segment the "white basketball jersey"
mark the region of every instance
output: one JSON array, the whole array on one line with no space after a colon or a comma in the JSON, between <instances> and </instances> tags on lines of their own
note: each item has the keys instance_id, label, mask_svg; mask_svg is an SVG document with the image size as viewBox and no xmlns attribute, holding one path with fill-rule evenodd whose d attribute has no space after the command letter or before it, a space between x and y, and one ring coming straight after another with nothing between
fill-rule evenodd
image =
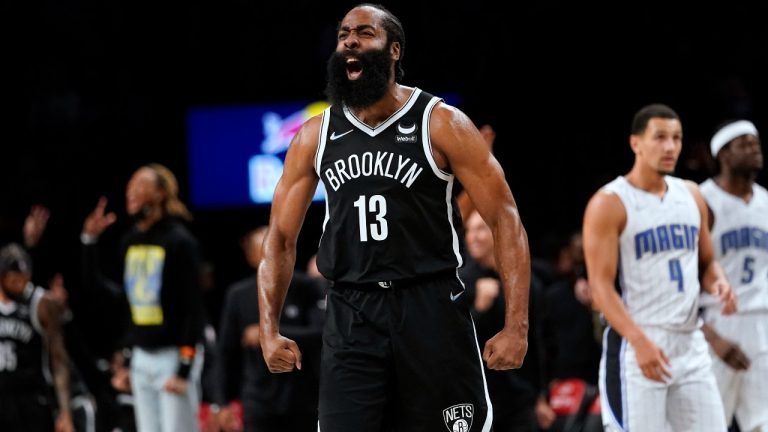
<instances>
[{"instance_id":1,"label":"white basketball jersey","mask_svg":"<svg viewBox=\"0 0 768 432\"><path fill-rule=\"evenodd\" d=\"M737 296L738 312L768 311L768 191L760 185L754 184L752 198L747 202L723 190L710 178L701 185L702 193L714 215L714 224L712 228L712 240L716 258L724 270L727 278ZM714 297L705 293L702 297L702 302L705 306L719 309L720 305Z\"/></svg>"},{"instance_id":2,"label":"white basketball jersey","mask_svg":"<svg viewBox=\"0 0 768 432\"><path fill-rule=\"evenodd\" d=\"M620 236L619 270L618 288L628 311L637 324L643 326L656 326L673 330L688 330L696 328L698 303L700 288L698 276L698 244L701 215L693 196L683 180L669 176L664 177L668 189L662 198L633 186L621 175L605 186L604 190L614 192L621 200L626 211L626 225Z\"/></svg>"}]
</instances>

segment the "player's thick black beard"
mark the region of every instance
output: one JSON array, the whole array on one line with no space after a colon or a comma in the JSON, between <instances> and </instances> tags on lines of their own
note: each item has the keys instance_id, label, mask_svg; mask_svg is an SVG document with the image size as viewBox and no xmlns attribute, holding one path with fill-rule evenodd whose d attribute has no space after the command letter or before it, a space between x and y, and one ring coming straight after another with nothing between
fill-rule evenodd
<instances>
[{"instance_id":1,"label":"player's thick black beard","mask_svg":"<svg viewBox=\"0 0 768 432\"><path fill-rule=\"evenodd\" d=\"M748 164L742 164L740 165L731 167L731 172L735 175L739 176L739 177L755 179L757 178L762 168L762 164L760 167L747 165Z\"/></svg>"},{"instance_id":2,"label":"player's thick black beard","mask_svg":"<svg viewBox=\"0 0 768 432\"><path fill-rule=\"evenodd\" d=\"M391 74L391 60L388 47L380 50L372 50L358 54L357 56L363 68L363 72L359 79L352 81L347 78L346 59L343 53L335 52L331 54L327 66L327 82L325 93L333 105L344 104L351 108L364 108L372 105L386 94Z\"/></svg>"}]
</instances>

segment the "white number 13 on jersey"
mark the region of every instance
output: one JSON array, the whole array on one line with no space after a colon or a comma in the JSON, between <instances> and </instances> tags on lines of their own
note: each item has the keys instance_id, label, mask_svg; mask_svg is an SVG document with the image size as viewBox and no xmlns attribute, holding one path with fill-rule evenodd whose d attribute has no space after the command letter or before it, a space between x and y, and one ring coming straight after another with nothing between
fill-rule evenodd
<instances>
[{"instance_id":1,"label":"white number 13 on jersey","mask_svg":"<svg viewBox=\"0 0 768 432\"><path fill-rule=\"evenodd\" d=\"M368 231L370 227L370 235L373 240L380 241L386 239L388 235L388 225L385 218L387 211L386 201L384 197L380 195L374 195L369 198L366 205L366 197L362 195L354 202L354 206L358 208L360 239L362 243L368 241ZM375 222L369 225L367 221L368 219L368 213L375 213Z\"/></svg>"}]
</instances>

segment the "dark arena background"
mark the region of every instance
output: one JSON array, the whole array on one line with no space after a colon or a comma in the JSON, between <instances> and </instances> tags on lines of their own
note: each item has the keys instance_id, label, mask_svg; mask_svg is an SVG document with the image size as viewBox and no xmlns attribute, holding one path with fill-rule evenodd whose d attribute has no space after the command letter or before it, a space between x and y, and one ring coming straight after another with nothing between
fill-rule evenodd
<instances>
[{"instance_id":1,"label":"dark arena background","mask_svg":"<svg viewBox=\"0 0 768 432\"><path fill-rule=\"evenodd\" d=\"M120 219L103 237L105 255L113 254L119 235L129 224L124 211L125 182L140 164L158 162L169 166L179 177L182 198L190 203L190 180L188 114L205 107L245 107L256 104L322 100L327 59L334 46L336 24L354 2L232 0L171 2L28 0L1 2L0 26L3 30L2 155L0 159L0 236L4 241L18 239L23 221L32 204L44 204L52 213L42 246L48 258L40 271L77 274L80 229L84 218L103 194ZM403 21L407 39L404 83L437 94L453 95L456 104L478 124L490 123L498 133L494 151L515 194L534 254L544 256L551 251L553 240L580 228L585 203L597 187L630 169L633 157L627 143L632 114L645 103L664 102L679 111L684 127L684 149L677 174L700 182L708 175L708 140L717 124L731 117L752 119L760 130L768 129L768 32L764 31L768 8L764 3L716 2L710 6L656 2L603 6L556 2L509 4L505 13L485 0L455 3L388 2L384 4ZM215 285L221 289L248 272L239 247L239 239L247 230L268 222L268 205L203 207L191 205L195 218L192 226L215 273ZM299 266L316 250L325 206L312 204L300 239ZM103 258L104 263L116 263L116 256Z\"/></svg>"}]
</instances>

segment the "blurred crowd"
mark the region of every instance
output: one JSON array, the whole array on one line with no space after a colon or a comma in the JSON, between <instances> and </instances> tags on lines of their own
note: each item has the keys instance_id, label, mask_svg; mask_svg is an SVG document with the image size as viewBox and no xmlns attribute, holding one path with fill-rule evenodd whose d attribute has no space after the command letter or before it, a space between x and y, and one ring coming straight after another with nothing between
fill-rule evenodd
<instances>
[{"instance_id":1,"label":"blurred crowd","mask_svg":"<svg viewBox=\"0 0 768 432\"><path fill-rule=\"evenodd\" d=\"M240 239L243 255L253 272L225 289L215 286L212 266L202 260L201 246L192 234L193 217L178 197L178 184L173 173L162 165L154 164L139 167L126 187L126 210L133 224L122 236L118 251L100 249L99 238L118 219L102 197L83 222L79 246L71 245L82 270L66 278L49 270L57 267L41 246L50 214L44 206L33 205L20 230L19 238L2 242L28 252L29 266L21 268L30 286L41 287L60 308L69 377L65 385L40 371L48 389L39 393L53 423L64 409L71 412L71 429L56 423L56 430L103 431L168 430L242 431L314 431L317 427L318 370L327 282L318 271L313 257L295 273L281 317L282 331L302 347L304 368L289 374L270 374L260 353L256 271L262 255L261 245L268 226L256 227ZM552 240L548 255L534 258L530 296L529 352L521 370L487 371L489 390L496 409L495 431L578 430L598 418L597 377L602 326L591 305L579 232ZM492 233L482 219L460 193L458 197L464 219L468 258L460 273L468 289L462 299L473 313L480 346L503 326L503 292L494 262ZM490 126L480 128L490 146L496 136ZM63 390L69 395L68 407L51 396ZM107 262L102 257L118 257L118 263ZM10 264L0 272L20 269ZM11 297L22 305L28 299ZM11 390L0 388L0 397ZM598 420L591 427L600 428Z\"/></svg>"}]
</instances>

